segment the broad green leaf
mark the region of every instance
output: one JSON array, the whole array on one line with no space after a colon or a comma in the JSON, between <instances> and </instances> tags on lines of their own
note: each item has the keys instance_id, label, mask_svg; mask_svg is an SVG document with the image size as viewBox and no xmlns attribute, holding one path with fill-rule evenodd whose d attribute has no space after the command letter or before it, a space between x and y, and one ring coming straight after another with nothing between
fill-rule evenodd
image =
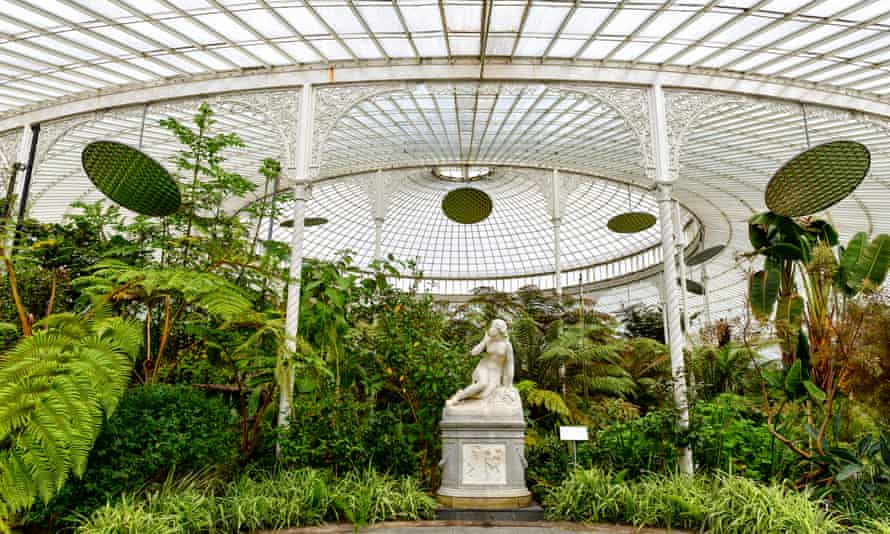
<instances>
[{"instance_id":1,"label":"broad green leaf","mask_svg":"<svg viewBox=\"0 0 890 534\"><path fill-rule=\"evenodd\" d=\"M795 260L803 258L803 252L801 246L796 246L790 243L780 242L764 249L762 252L765 256L783 259L791 259Z\"/></svg>"},{"instance_id":2,"label":"broad green leaf","mask_svg":"<svg viewBox=\"0 0 890 534\"><path fill-rule=\"evenodd\" d=\"M850 288L861 290L863 282L868 280L873 287L877 287L881 285L886 277L890 261L890 236L882 233L870 243L861 254L859 260L849 273L847 283Z\"/></svg>"},{"instance_id":3,"label":"broad green leaf","mask_svg":"<svg viewBox=\"0 0 890 534\"><path fill-rule=\"evenodd\" d=\"M784 296L779 297L776 315L776 321L780 320L785 321L795 330L799 328L804 307L804 302L802 296L796 295Z\"/></svg>"},{"instance_id":4,"label":"broad green leaf","mask_svg":"<svg viewBox=\"0 0 890 534\"><path fill-rule=\"evenodd\" d=\"M797 398L803 395L805 391L803 384L805 378L801 360L796 359L786 374L785 379L784 386L787 393L791 398Z\"/></svg>"},{"instance_id":5,"label":"broad green leaf","mask_svg":"<svg viewBox=\"0 0 890 534\"><path fill-rule=\"evenodd\" d=\"M810 380L804 380L803 384L811 398L816 401L821 403L825 402L826 398L825 392Z\"/></svg>"},{"instance_id":6,"label":"broad green leaf","mask_svg":"<svg viewBox=\"0 0 890 534\"><path fill-rule=\"evenodd\" d=\"M777 298L779 287L779 274L774 270L767 270L763 271L759 271L751 276L749 283L749 299L753 311L758 320L763 321L768 320L773 310Z\"/></svg>"},{"instance_id":7,"label":"broad green leaf","mask_svg":"<svg viewBox=\"0 0 890 534\"><path fill-rule=\"evenodd\" d=\"M853 236L842 250L840 261L840 267L849 273L852 272L856 265L859 263L863 253L868 244L868 235L864 232L859 232Z\"/></svg>"}]
</instances>

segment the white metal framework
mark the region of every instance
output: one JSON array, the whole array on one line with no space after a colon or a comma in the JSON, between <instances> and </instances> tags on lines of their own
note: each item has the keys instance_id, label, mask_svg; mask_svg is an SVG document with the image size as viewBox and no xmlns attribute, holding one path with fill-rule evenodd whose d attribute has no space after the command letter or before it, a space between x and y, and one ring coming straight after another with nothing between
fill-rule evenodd
<instances>
[{"instance_id":1,"label":"white metal framework","mask_svg":"<svg viewBox=\"0 0 890 534\"><path fill-rule=\"evenodd\" d=\"M873 171L855 195L827 212L845 235L860 229L876 232L890 230L890 216L882 207L887 198L890 143L889 7L876 0L551 1L533 0L315 0L306 2L251 0L0 0L0 168L27 161L31 124L40 126L28 214L42 220L59 220L73 200L93 201L101 198L79 169L80 149L92 139L111 138L138 145L162 162L175 151L175 139L157 126L163 116L188 117L201 101L209 100L217 112L220 131L239 131L248 146L230 156L230 164L259 183L259 161L279 156L290 174L314 181L306 213L331 218L331 225L306 230L306 254L326 258L340 248L353 249L362 265L386 252L417 261L430 280L423 289L455 297L482 285L510 291L527 284L571 290L580 276L607 309L660 300L651 281L661 260L657 231L629 237L607 233L601 223L624 207L621 192L628 186L655 213L648 87L663 85L673 193L686 211L690 247L727 244L727 251L708 264L709 316L720 317L738 309L745 289L735 253L747 248L743 221L763 207L762 192L773 170L806 146L802 117L807 113L811 143L856 138L873 152ZM483 183L496 201L492 220L473 227L451 227L442 221L434 199L454 185L434 177L433 168L466 165L488 166L497 171ZM309 138L299 130L301 109L313 111ZM300 102L305 84L314 88L311 102ZM689 305L694 312L706 303L690 294ZM703 266L689 272L689 278L703 279ZM288 240L288 229L273 229L278 238ZM301 146L310 152L302 164L297 155Z\"/></svg>"}]
</instances>

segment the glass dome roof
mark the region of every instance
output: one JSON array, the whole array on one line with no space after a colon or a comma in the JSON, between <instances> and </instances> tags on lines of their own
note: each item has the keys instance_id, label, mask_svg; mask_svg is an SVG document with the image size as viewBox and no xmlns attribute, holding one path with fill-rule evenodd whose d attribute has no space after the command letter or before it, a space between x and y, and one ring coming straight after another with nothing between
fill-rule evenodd
<instances>
[{"instance_id":1,"label":"glass dome roof","mask_svg":"<svg viewBox=\"0 0 890 534\"><path fill-rule=\"evenodd\" d=\"M309 257L332 258L341 250L350 249L359 265L368 265L374 258L373 194L368 194L375 179L384 178L390 192L382 234L382 253L401 259L414 260L425 278L435 280L467 280L478 286L493 285L494 279L516 279L508 285L516 288L532 283L543 288L553 288L552 274L555 270L552 224L545 193L551 174L547 171L507 167L496 169L491 177L473 182L473 186L489 194L493 203L491 215L480 223L467 225L453 222L442 213L441 204L444 194L462 185L435 178L428 168L423 168L352 176L320 183L313 188L306 216L328 218L328 224L306 230L305 252ZM578 277L569 271L590 270L599 265L595 278L599 281L623 276L652 267L660 261L660 234L657 226L636 234L619 234L609 231L605 224L614 215L631 209L657 214L657 205L651 192L611 181L562 172L560 179L573 187L566 199L561 226L561 265L567 282ZM273 230L274 239L290 243L291 229L280 227L280 220ZM699 227L691 215L684 212L684 220L691 237ZM291 213L290 202L284 210L285 215Z\"/></svg>"},{"instance_id":2,"label":"glass dome roof","mask_svg":"<svg viewBox=\"0 0 890 534\"><path fill-rule=\"evenodd\" d=\"M890 8L886 3L867 0L716 0L663 1L457 0L315 0L309 1L253 0L1 0L0 5L0 114L123 88L263 69L270 70L304 69L319 65L391 65L472 60L489 63L518 62L648 66L745 75L837 88L879 98L890 94Z\"/></svg>"}]
</instances>

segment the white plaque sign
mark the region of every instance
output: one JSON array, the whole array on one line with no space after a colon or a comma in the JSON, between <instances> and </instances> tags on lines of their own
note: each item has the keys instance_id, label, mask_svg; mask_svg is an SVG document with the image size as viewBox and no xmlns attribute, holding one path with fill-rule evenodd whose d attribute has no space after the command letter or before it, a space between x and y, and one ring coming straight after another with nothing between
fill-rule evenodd
<instances>
[{"instance_id":1,"label":"white plaque sign","mask_svg":"<svg viewBox=\"0 0 890 534\"><path fill-rule=\"evenodd\" d=\"M559 430L560 436L560 440L567 441L588 441L588 430L586 426L560 426Z\"/></svg>"},{"instance_id":2,"label":"white plaque sign","mask_svg":"<svg viewBox=\"0 0 890 534\"><path fill-rule=\"evenodd\" d=\"M464 444L462 448L462 469L461 480L463 484L494 485L505 485L507 481L506 470L506 449L504 444Z\"/></svg>"}]
</instances>

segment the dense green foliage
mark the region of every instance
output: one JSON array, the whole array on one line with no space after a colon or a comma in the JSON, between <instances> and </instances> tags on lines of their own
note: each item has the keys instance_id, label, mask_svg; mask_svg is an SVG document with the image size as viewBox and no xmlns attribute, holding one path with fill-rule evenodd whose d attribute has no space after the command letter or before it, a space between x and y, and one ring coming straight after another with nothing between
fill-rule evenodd
<instances>
[{"instance_id":1,"label":"dense green foliage","mask_svg":"<svg viewBox=\"0 0 890 534\"><path fill-rule=\"evenodd\" d=\"M407 520L431 518L436 502L421 491L411 478L397 479L370 471L355 473L336 479L321 471L302 469L255 476L245 475L223 488L213 488L194 480L169 484L141 498L127 495L121 501L98 510L77 529L79 534L174 534L251 532L255 530L318 525L325 521L348 521L358 526L388 520Z\"/></svg>"},{"instance_id":2,"label":"dense green foliage","mask_svg":"<svg viewBox=\"0 0 890 534\"><path fill-rule=\"evenodd\" d=\"M818 533L840 521L878 532L888 525L872 521L890 514L890 337L890 305L877 290L890 262L890 237L858 234L843 247L828 222L760 214L749 221L752 250L739 265L751 271L749 301L752 316L712 323L687 334L691 427L680 433L671 397L670 361L659 308L629 307L622 324L575 294L559 298L531 286L510 294L482 287L464 304L442 303L393 283L403 272L422 279L413 264L390 258L359 266L348 250L329 261L305 260L301 277L299 337L285 335L289 246L261 235L270 218L280 221L290 193L276 192L282 165L270 157L258 162L260 183L251 182L229 167L226 157L243 144L237 134L217 131L212 110L203 104L190 124L167 118L162 124L182 145L173 162L183 199L182 209L165 218L125 217L115 205L75 203L60 224L25 223L12 251L1 250L9 291L0 291L0 468L0 521L51 529L82 523L82 532L232 532L334 521L368 522L429 516L433 503L426 495L439 485L441 449L438 425L444 400L469 381L477 358L468 354L492 319L506 319L515 353L515 381L526 409L528 481L556 518L613 520L738 532L744 525ZM591 440L578 446L578 466L556 432L563 424L587 425ZM690 445L702 478L674 477L678 449ZM291 402L290 428L280 428L276 408L281 398ZM762 348L779 344L782 361L769 361ZM810 501L813 494L834 512L829 518ZM223 206L244 205L234 214Z\"/></svg>"},{"instance_id":3,"label":"dense green foliage","mask_svg":"<svg viewBox=\"0 0 890 534\"><path fill-rule=\"evenodd\" d=\"M200 471L216 466L230 465L237 454L234 419L226 403L187 386L152 385L133 388L125 394L117 410L106 424L89 457L86 471L82 479L68 483L48 505L34 509L31 520L45 520L53 519L52 523L69 523L75 514L88 514L124 492L135 492L148 483L160 483L173 473Z\"/></svg>"}]
</instances>

